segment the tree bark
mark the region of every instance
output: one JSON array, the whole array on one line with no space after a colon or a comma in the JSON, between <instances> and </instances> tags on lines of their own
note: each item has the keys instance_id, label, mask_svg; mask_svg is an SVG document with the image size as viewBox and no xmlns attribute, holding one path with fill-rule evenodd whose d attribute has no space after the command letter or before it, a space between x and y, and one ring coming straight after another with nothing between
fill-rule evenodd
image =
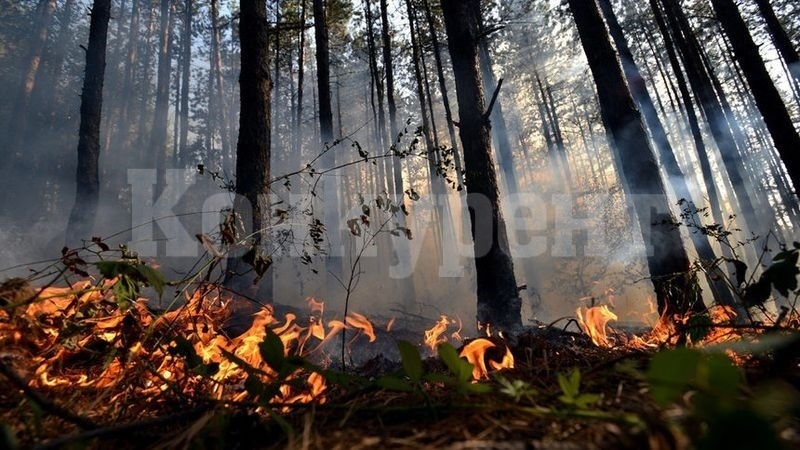
<instances>
[{"instance_id":1,"label":"tree bark","mask_svg":"<svg viewBox=\"0 0 800 450\"><path fill-rule=\"evenodd\" d=\"M775 146L778 151L795 188L795 196L800 184L800 135L794 127L792 120L781 97L772 80L744 21L732 0L710 0L715 12L729 38L737 60L746 78L759 110L769 131Z\"/></svg>"},{"instance_id":2,"label":"tree bark","mask_svg":"<svg viewBox=\"0 0 800 450\"><path fill-rule=\"evenodd\" d=\"M478 48L480 37L480 2L476 0L441 0L456 85L457 98L459 109L460 137L464 151L465 179L468 195L467 200L474 244L477 281L477 309L479 325L490 326L492 330L501 330L513 333L521 327L521 300L518 293L513 263L509 253L505 224L500 209L497 181L491 154L491 126L486 117L486 105L479 66ZM484 229L478 225L478 215L489 215L491 230Z\"/></svg>"},{"instance_id":3,"label":"tree bark","mask_svg":"<svg viewBox=\"0 0 800 450\"><path fill-rule=\"evenodd\" d=\"M86 52L86 66L81 98L79 139L77 151L78 157L76 176L76 199L70 215L66 233L66 243L75 245L82 239L89 239L94 225L99 195L100 124L102 115L103 88L105 73L107 40L111 6L111 0L95 0L91 12L89 40Z\"/></svg>"},{"instance_id":4,"label":"tree bark","mask_svg":"<svg viewBox=\"0 0 800 450\"><path fill-rule=\"evenodd\" d=\"M645 243L653 248L647 254L648 266L655 289L659 312L668 314L683 313L703 306L697 297L688 274L689 260L678 231L673 225L674 221L654 153L615 52L610 41L596 0L568 0L597 89L601 111L605 124L612 136L624 182L628 185ZM658 209L654 217L651 209Z\"/></svg>"}]
</instances>

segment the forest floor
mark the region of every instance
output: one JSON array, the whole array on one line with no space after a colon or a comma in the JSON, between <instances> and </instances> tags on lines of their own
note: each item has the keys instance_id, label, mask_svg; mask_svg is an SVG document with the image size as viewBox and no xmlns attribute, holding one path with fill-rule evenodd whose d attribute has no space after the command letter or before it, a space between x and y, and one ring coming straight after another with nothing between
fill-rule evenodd
<instances>
[{"instance_id":1,"label":"forest floor","mask_svg":"<svg viewBox=\"0 0 800 450\"><path fill-rule=\"evenodd\" d=\"M98 282L82 281L63 287L35 288L19 280L3 283L0 293L0 448L283 448L324 449L399 448L502 449L571 449L800 448L800 342L796 320L778 329L701 321L704 326L682 331L689 345L674 348L675 330L657 338L655 329L638 337L624 331L608 331L609 348L597 346L587 336L551 327L532 328L511 342L497 337L460 341L456 331L426 327L419 323L386 332L356 314L341 320L323 318L321 304L310 301L307 315L266 307L254 317L254 325L240 337L225 336L226 302L216 286L198 286L181 308L155 314L143 299L127 298L134 274L115 266L114 275ZM343 344L347 361L355 362L342 369L340 356Z\"/></svg>"}]
</instances>

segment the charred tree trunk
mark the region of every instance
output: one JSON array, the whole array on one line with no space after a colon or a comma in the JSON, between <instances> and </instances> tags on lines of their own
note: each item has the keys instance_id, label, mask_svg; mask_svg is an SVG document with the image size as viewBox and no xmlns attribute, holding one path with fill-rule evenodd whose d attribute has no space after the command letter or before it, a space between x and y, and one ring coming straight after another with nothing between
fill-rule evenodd
<instances>
[{"instance_id":1,"label":"charred tree trunk","mask_svg":"<svg viewBox=\"0 0 800 450\"><path fill-rule=\"evenodd\" d=\"M460 136L464 153L465 172L471 228L474 244L477 284L478 324L513 333L521 327L521 301L518 293L512 260L509 251L505 224L500 209L497 181L491 154L491 127L488 119L479 62L478 49L480 38L480 4L478 0L443 0L442 4L450 54L453 66L459 110ZM489 217L489 226L481 226L480 216Z\"/></svg>"},{"instance_id":2,"label":"charred tree trunk","mask_svg":"<svg viewBox=\"0 0 800 450\"><path fill-rule=\"evenodd\" d=\"M76 176L76 198L69 220L66 233L66 243L71 244L79 243L81 239L89 239L94 224L99 196L100 125L102 114L102 94L105 74L108 27L110 16L111 0L95 0L91 12L89 40L86 52L86 66L81 98L79 140L77 149L78 157Z\"/></svg>"},{"instance_id":3,"label":"charred tree trunk","mask_svg":"<svg viewBox=\"0 0 800 450\"><path fill-rule=\"evenodd\" d=\"M697 297L688 275L689 261L678 231L672 224L674 220L669 210L669 203L650 142L608 35L596 1L569 0L569 4L597 88L601 111L605 123L611 133L620 164L621 175L628 187L639 221L645 243L653 248L647 254L648 265L655 289L659 311L667 314L684 313L702 306ZM653 209L658 209L656 215L651 214Z\"/></svg>"},{"instance_id":4,"label":"charred tree trunk","mask_svg":"<svg viewBox=\"0 0 800 450\"><path fill-rule=\"evenodd\" d=\"M800 136L794 127L792 120L768 72L745 23L740 14L736 5L730 0L710 0L715 12L729 38L735 54L736 59L742 70L776 147L796 190L800 187Z\"/></svg>"}]
</instances>

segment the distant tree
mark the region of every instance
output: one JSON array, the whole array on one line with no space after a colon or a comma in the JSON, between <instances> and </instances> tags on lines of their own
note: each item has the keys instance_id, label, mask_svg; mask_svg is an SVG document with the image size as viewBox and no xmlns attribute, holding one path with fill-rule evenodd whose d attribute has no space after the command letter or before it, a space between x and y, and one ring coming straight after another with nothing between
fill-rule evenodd
<instances>
[{"instance_id":1,"label":"distant tree","mask_svg":"<svg viewBox=\"0 0 800 450\"><path fill-rule=\"evenodd\" d=\"M678 200L683 200L682 208L685 212L685 221L689 224L702 224L698 214L684 174L679 165L674 151L659 117L652 99L620 25L612 8L610 0L597 0L608 25L611 36L620 55L623 70L633 97L642 114L647 127L650 131L658 153L660 162L669 178L673 189ZM718 273L707 277L715 300L722 304L734 306L733 296ZM690 236L700 258L708 263L716 260L716 256L710 244L709 237L695 230L690 230Z\"/></svg>"},{"instance_id":2,"label":"distant tree","mask_svg":"<svg viewBox=\"0 0 800 450\"><path fill-rule=\"evenodd\" d=\"M193 0L185 0L184 5L184 18L181 39L181 58L182 70L180 84L180 136L174 137L179 143L179 152L176 152L175 159L178 160L185 158L188 148L189 120L189 97L191 70L192 48L192 29L193 7Z\"/></svg>"},{"instance_id":3,"label":"distant tree","mask_svg":"<svg viewBox=\"0 0 800 450\"><path fill-rule=\"evenodd\" d=\"M742 69L756 103L795 188L795 193L800 187L800 135L797 131L777 89L767 70L745 22L742 18L736 5L732 0L711 0L711 4L727 35L733 48L736 59Z\"/></svg>"},{"instance_id":4,"label":"distant tree","mask_svg":"<svg viewBox=\"0 0 800 450\"><path fill-rule=\"evenodd\" d=\"M31 157L22 144L26 137L26 132L29 118L32 98L42 60L44 47L47 41L50 26L56 6L56 0L40 0L37 5L37 14L32 27L32 33L28 43L27 54L23 62L19 85L12 107L9 121L3 141L5 154L0 162L0 169L4 169L2 175L7 182L3 183L4 188L0 198L6 199L0 209L4 213L8 213L7 206L19 195L20 179L15 175L20 171L24 171L22 163Z\"/></svg>"},{"instance_id":5,"label":"distant tree","mask_svg":"<svg viewBox=\"0 0 800 450\"><path fill-rule=\"evenodd\" d=\"M601 112L605 125L611 134L620 165L621 177L628 187L645 243L653 248L647 254L648 266L655 289L659 312L669 314L682 313L702 307L688 274L689 261L678 230L674 226L668 200L653 150L640 115L626 81L608 34L596 0L569 0L569 4L597 89ZM650 211L656 207L659 212L654 215Z\"/></svg>"},{"instance_id":6,"label":"distant tree","mask_svg":"<svg viewBox=\"0 0 800 450\"><path fill-rule=\"evenodd\" d=\"M480 0L441 0L447 34L449 50L453 66L459 110L459 131L464 155L465 181L468 193L467 200L475 251L475 263L477 278L477 310L479 323L492 329L513 332L521 327L521 301L518 292L513 263L509 253L505 224L500 209L497 179L491 154L491 127L487 117L486 104L479 65L478 47L481 39ZM477 214L489 214L491 230L479 229ZM490 203L488 212L485 203L486 199Z\"/></svg>"},{"instance_id":7,"label":"distant tree","mask_svg":"<svg viewBox=\"0 0 800 450\"><path fill-rule=\"evenodd\" d=\"M150 139L150 150L153 154L153 161L157 170L157 177L156 192L160 193L165 186L167 139L170 75L171 75L172 33L174 6L172 0L161 0L160 7L160 21L158 55L158 62L155 109Z\"/></svg>"},{"instance_id":8,"label":"distant tree","mask_svg":"<svg viewBox=\"0 0 800 450\"><path fill-rule=\"evenodd\" d=\"M760 219L746 187L746 173L735 135L739 129L736 123L728 120L729 115L722 103L725 93L716 91L713 74L709 73L703 59L702 49L697 37L689 26L688 20L677 0L660 0L661 6L653 6L660 9L667 24L667 30L681 57L686 75L695 97L703 112L713 138L719 150L724 167L730 181L743 220L751 231L760 231Z\"/></svg>"},{"instance_id":9,"label":"distant tree","mask_svg":"<svg viewBox=\"0 0 800 450\"><path fill-rule=\"evenodd\" d=\"M86 63L83 87L81 98L79 139L77 153L78 159L76 177L76 196L66 231L67 244L74 244L80 240L89 238L94 225L99 196L99 170L100 132L106 59L106 51L111 4L111 0L94 0L91 14L89 40L86 52Z\"/></svg>"}]
</instances>

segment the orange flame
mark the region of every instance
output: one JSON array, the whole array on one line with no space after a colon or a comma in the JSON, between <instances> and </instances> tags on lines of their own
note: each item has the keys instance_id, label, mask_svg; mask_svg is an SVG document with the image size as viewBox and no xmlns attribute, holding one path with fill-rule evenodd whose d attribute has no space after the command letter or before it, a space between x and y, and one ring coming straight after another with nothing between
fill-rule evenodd
<instances>
[{"instance_id":1,"label":"orange flame","mask_svg":"<svg viewBox=\"0 0 800 450\"><path fill-rule=\"evenodd\" d=\"M441 336L446 332L449 322L448 316L441 315L439 321L431 328L424 332L424 343L433 351L435 351L438 344L448 341L447 338Z\"/></svg>"},{"instance_id":2,"label":"orange flame","mask_svg":"<svg viewBox=\"0 0 800 450\"><path fill-rule=\"evenodd\" d=\"M459 356L466 358L473 366L473 371L472 375L474 380L489 379L489 368L493 370L499 370L507 368L514 368L514 358L509 348L505 345L505 351L499 360L488 359L487 350L494 348L498 345L486 338L478 338L465 345ZM487 358L489 367L487 368Z\"/></svg>"},{"instance_id":3,"label":"orange flame","mask_svg":"<svg viewBox=\"0 0 800 450\"><path fill-rule=\"evenodd\" d=\"M580 324L586 333L591 339L594 344L600 347L612 347L613 345L608 336L607 331L607 323L612 320L619 320L615 313L609 310L607 305L590 307L583 313L583 308L579 307L576 311L577 318Z\"/></svg>"}]
</instances>

